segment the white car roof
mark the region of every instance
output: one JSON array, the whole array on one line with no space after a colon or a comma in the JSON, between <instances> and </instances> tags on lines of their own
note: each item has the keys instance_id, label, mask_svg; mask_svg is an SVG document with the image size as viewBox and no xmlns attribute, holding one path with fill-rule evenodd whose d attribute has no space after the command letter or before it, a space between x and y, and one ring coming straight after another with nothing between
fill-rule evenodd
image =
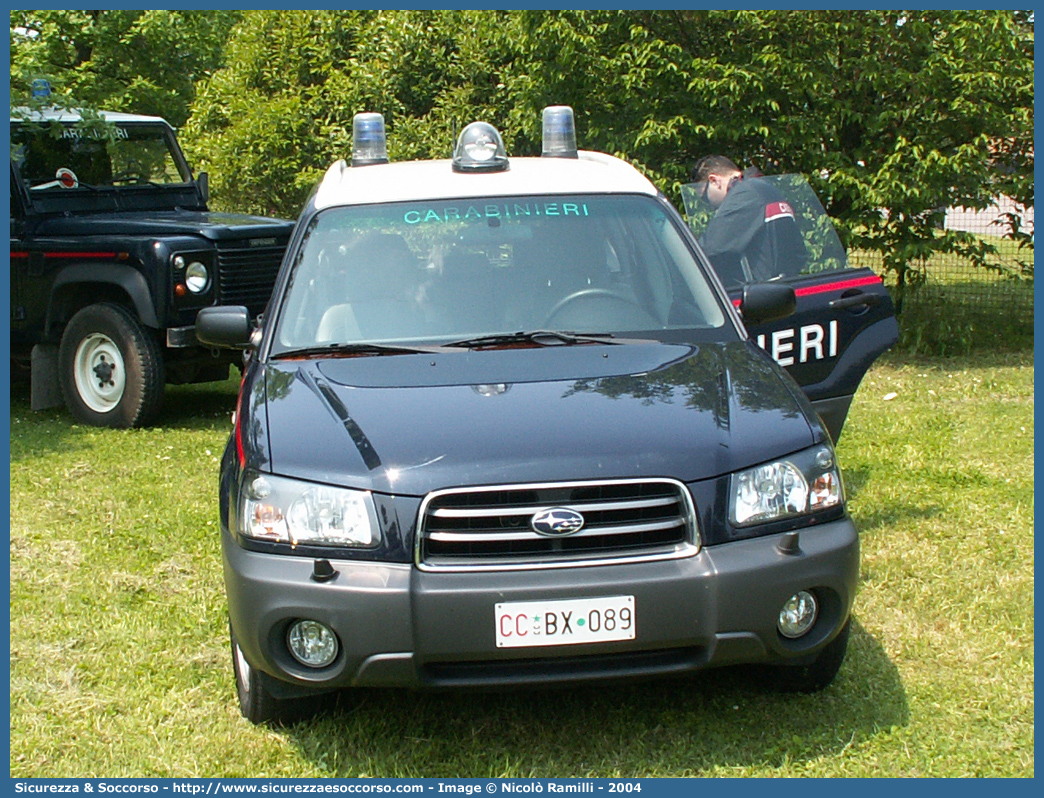
<instances>
[{"instance_id":1,"label":"white car roof","mask_svg":"<svg viewBox=\"0 0 1044 798\"><path fill-rule=\"evenodd\" d=\"M632 166L621 159L602 153L580 151L577 158L519 157L509 159L509 170L496 172L454 172L450 159L391 163L352 167L342 160L330 166L314 198L315 208L420 200L461 199L472 197L519 196L554 194L642 194L655 196L659 193L653 184Z\"/></svg>"},{"instance_id":2,"label":"white car roof","mask_svg":"<svg viewBox=\"0 0 1044 798\"><path fill-rule=\"evenodd\" d=\"M74 123L81 121L83 117L80 112L74 109L45 108L39 109L32 109L25 107L13 108L10 117L12 123L24 121ZM107 111L98 111L99 115L106 121L116 124L123 123L160 123L169 126L166 120L159 117Z\"/></svg>"}]
</instances>

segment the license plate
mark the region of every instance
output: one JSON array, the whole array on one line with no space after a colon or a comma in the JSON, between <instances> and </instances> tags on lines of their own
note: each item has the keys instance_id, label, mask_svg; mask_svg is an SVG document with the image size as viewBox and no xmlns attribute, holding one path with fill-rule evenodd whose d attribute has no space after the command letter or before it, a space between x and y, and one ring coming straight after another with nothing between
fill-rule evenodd
<instances>
[{"instance_id":1,"label":"license plate","mask_svg":"<svg viewBox=\"0 0 1044 798\"><path fill-rule=\"evenodd\" d=\"M562 645L631 640L635 639L635 613L633 595L584 599L500 603L495 605L496 642L498 647L505 648Z\"/></svg>"}]
</instances>

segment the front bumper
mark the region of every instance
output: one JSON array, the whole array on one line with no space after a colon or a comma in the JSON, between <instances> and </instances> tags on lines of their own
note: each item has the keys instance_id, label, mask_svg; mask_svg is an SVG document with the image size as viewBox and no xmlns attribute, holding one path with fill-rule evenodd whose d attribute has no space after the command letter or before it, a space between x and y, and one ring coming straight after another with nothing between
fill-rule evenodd
<instances>
[{"instance_id":1,"label":"front bumper","mask_svg":"<svg viewBox=\"0 0 1044 798\"><path fill-rule=\"evenodd\" d=\"M313 559L245 551L224 531L224 567L232 629L250 665L280 680L291 694L298 688L332 689L353 686L488 687L677 673L736 663L806 663L839 632L850 612L858 578L859 544L855 525L847 518L800 530L800 553L781 553L776 535L705 547L696 556L670 561L509 572L425 573L407 564L378 564L344 560L330 561L339 574L327 583L312 580ZM494 605L502 602L586 598L634 595L636 640L498 650L495 641ZM289 624L299 618L317 619L335 631L342 645L337 660L327 668L312 671L291 657L284 642ZM775 628L781 606L794 592L813 589L820 601L820 614L810 633L797 640L784 639Z\"/></svg>"},{"instance_id":2,"label":"front bumper","mask_svg":"<svg viewBox=\"0 0 1044 798\"><path fill-rule=\"evenodd\" d=\"M189 326L167 328L166 333L166 346L169 348L184 348L198 346L199 342L196 336L194 324Z\"/></svg>"}]
</instances>

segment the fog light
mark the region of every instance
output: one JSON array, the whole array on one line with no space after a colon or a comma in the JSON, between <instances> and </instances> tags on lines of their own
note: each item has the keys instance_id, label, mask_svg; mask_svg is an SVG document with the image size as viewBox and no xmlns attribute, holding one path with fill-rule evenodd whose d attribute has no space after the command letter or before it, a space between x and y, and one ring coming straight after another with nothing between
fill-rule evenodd
<instances>
[{"instance_id":1,"label":"fog light","mask_svg":"<svg viewBox=\"0 0 1044 798\"><path fill-rule=\"evenodd\" d=\"M325 667L332 663L338 654L339 644L332 630L317 621L309 620L301 620L294 623L290 628L287 635L287 641L289 649L294 658L304 665L315 668Z\"/></svg>"},{"instance_id":2,"label":"fog light","mask_svg":"<svg viewBox=\"0 0 1044 798\"><path fill-rule=\"evenodd\" d=\"M780 612L778 622L778 630L785 638L797 638L807 633L813 625L818 615L818 604L813 594L806 591L799 591L785 602Z\"/></svg>"}]
</instances>

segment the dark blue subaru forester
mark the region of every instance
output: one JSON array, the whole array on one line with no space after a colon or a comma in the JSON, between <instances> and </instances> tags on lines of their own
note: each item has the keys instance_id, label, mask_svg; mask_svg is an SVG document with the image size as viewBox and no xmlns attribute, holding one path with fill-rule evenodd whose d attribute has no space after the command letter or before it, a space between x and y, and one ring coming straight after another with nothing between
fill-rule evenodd
<instances>
[{"instance_id":1,"label":"dark blue subaru forester","mask_svg":"<svg viewBox=\"0 0 1044 798\"><path fill-rule=\"evenodd\" d=\"M543 158L507 158L499 132L482 122L464 128L452 160L388 164L381 117L357 114L353 161L332 166L299 219L266 316L255 326L244 307L215 307L200 313L196 334L210 344L249 350L233 431L221 468L221 523L234 669L242 711L253 722L282 720L323 703L319 696L352 686L497 687L672 674L733 663L766 664L783 688L812 692L830 683L844 659L859 565L858 533L848 515L831 437L801 388L752 340L743 324L768 323L794 312L795 289L779 281L746 285L733 303L682 218L649 181L617 157L577 150L571 109L545 108Z\"/></svg>"}]
</instances>

